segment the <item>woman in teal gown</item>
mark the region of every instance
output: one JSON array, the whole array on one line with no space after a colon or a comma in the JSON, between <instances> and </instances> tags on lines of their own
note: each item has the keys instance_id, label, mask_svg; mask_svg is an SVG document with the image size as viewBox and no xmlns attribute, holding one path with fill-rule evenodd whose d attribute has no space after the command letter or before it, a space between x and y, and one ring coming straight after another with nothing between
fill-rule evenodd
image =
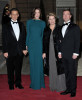
<instances>
[{"instance_id":1,"label":"woman in teal gown","mask_svg":"<svg viewBox=\"0 0 82 100\"><path fill-rule=\"evenodd\" d=\"M35 8L33 11L33 14L34 18L30 20L28 20L26 26L27 30L26 45L28 49L29 54L30 66L30 77L31 81L30 88L37 90L38 89L45 88L44 78L43 67L42 51L42 45L43 47L42 43L43 37L43 33L45 26L45 22L41 20L40 19L41 12L39 8Z\"/></svg>"}]
</instances>

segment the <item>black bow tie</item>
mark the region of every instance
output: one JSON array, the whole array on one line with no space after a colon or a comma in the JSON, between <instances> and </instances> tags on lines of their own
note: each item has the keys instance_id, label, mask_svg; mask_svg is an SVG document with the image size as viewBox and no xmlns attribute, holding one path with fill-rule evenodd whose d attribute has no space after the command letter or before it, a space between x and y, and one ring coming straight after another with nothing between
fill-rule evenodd
<instances>
[{"instance_id":1,"label":"black bow tie","mask_svg":"<svg viewBox=\"0 0 82 100\"><path fill-rule=\"evenodd\" d=\"M16 23L17 24L19 22L15 22L11 20L11 23L12 21L14 25Z\"/></svg>"},{"instance_id":2,"label":"black bow tie","mask_svg":"<svg viewBox=\"0 0 82 100\"><path fill-rule=\"evenodd\" d=\"M69 25L70 22L63 24L63 26L68 25Z\"/></svg>"}]
</instances>

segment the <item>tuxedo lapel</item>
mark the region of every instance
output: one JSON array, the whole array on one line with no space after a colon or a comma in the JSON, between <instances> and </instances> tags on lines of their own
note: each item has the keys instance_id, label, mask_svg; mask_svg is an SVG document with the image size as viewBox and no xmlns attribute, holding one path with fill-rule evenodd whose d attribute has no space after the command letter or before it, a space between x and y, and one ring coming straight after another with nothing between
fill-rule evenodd
<instances>
[{"instance_id":1,"label":"tuxedo lapel","mask_svg":"<svg viewBox=\"0 0 82 100\"><path fill-rule=\"evenodd\" d=\"M12 26L10 22L9 23L9 29L14 38L17 40L14 32Z\"/></svg>"},{"instance_id":2,"label":"tuxedo lapel","mask_svg":"<svg viewBox=\"0 0 82 100\"><path fill-rule=\"evenodd\" d=\"M63 34L62 36L62 32L63 24L61 27L61 38L64 39Z\"/></svg>"},{"instance_id":3,"label":"tuxedo lapel","mask_svg":"<svg viewBox=\"0 0 82 100\"><path fill-rule=\"evenodd\" d=\"M18 40L20 39L21 33L21 28L22 30L21 25L21 24L22 23L18 22L20 31L19 35L19 39Z\"/></svg>"},{"instance_id":4,"label":"tuxedo lapel","mask_svg":"<svg viewBox=\"0 0 82 100\"><path fill-rule=\"evenodd\" d=\"M72 25L72 23L70 23L66 30L64 37L65 38Z\"/></svg>"}]
</instances>

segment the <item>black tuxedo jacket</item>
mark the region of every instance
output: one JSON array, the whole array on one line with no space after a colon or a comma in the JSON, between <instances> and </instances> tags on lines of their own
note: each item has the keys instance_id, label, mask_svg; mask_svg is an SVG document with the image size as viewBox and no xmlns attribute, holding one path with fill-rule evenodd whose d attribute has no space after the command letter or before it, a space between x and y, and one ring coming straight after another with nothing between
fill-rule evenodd
<instances>
[{"instance_id":1,"label":"black tuxedo jacket","mask_svg":"<svg viewBox=\"0 0 82 100\"><path fill-rule=\"evenodd\" d=\"M75 53L79 54L80 40L80 31L79 27L75 24L71 22L66 30L64 38L63 39L62 33L61 31L59 38L60 36L60 41L59 52L61 52L63 57L68 58L72 57L73 53ZM62 29L62 28L61 27L61 29Z\"/></svg>"},{"instance_id":2,"label":"black tuxedo jacket","mask_svg":"<svg viewBox=\"0 0 82 100\"><path fill-rule=\"evenodd\" d=\"M12 27L11 22L10 22L7 24L3 25L2 29L2 33L3 47L3 51L4 53L8 52L8 56L14 56L18 54L20 55L24 54L21 52L26 49L26 45L25 40L26 42L26 36L25 29L23 23L19 22L18 22L20 30L19 40L17 42L17 40Z\"/></svg>"}]
</instances>

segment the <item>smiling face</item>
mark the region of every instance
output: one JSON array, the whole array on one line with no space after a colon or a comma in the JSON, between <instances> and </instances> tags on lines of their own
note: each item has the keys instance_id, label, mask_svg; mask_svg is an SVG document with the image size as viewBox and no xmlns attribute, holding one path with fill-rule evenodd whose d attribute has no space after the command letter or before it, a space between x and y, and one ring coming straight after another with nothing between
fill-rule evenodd
<instances>
[{"instance_id":1,"label":"smiling face","mask_svg":"<svg viewBox=\"0 0 82 100\"><path fill-rule=\"evenodd\" d=\"M49 16L48 22L50 25L54 25L56 22L56 20L54 16Z\"/></svg>"},{"instance_id":2,"label":"smiling face","mask_svg":"<svg viewBox=\"0 0 82 100\"><path fill-rule=\"evenodd\" d=\"M71 15L70 11L64 11L63 14L63 20L66 22L70 20L71 19Z\"/></svg>"},{"instance_id":3,"label":"smiling face","mask_svg":"<svg viewBox=\"0 0 82 100\"><path fill-rule=\"evenodd\" d=\"M41 18L40 17L40 10L36 9L35 12L34 18L37 19Z\"/></svg>"},{"instance_id":4,"label":"smiling face","mask_svg":"<svg viewBox=\"0 0 82 100\"><path fill-rule=\"evenodd\" d=\"M15 21L18 19L19 15L18 11L12 11L10 15L11 19Z\"/></svg>"}]
</instances>

